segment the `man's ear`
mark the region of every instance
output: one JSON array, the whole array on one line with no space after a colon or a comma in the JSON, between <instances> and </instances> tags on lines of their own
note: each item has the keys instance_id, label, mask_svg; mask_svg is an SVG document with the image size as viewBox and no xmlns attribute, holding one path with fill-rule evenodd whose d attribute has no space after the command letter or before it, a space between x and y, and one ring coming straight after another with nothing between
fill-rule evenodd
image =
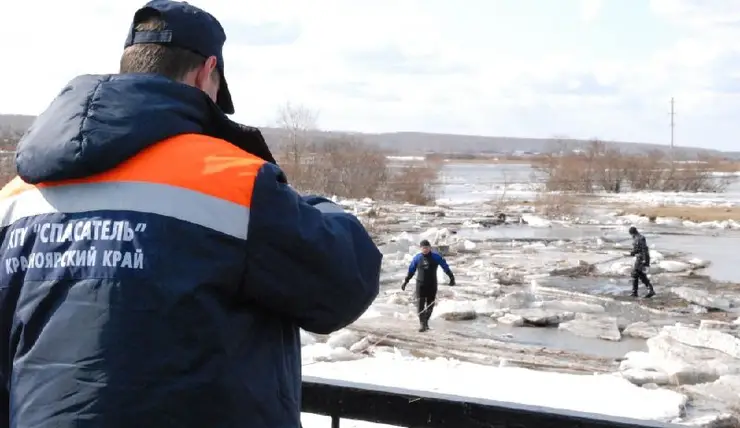
<instances>
[{"instance_id":1,"label":"man's ear","mask_svg":"<svg viewBox=\"0 0 740 428\"><path fill-rule=\"evenodd\" d=\"M218 86L214 84L214 73L218 73L216 68L217 64L217 58L214 56L209 56L198 70L195 76L195 86L202 90L210 95L211 89Z\"/></svg>"}]
</instances>

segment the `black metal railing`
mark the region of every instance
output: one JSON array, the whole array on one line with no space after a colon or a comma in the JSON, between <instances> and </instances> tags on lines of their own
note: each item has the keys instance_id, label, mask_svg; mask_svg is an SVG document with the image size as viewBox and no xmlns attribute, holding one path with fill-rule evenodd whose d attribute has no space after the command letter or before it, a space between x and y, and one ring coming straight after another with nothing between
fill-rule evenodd
<instances>
[{"instance_id":1,"label":"black metal railing","mask_svg":"<svg viewBox=\"0 0 740 428\"><path fill-rule=\"evenodd\" d=\"M340 419L352 419L404 427L491 428L670 428L681 427L678 425L614 417L508 403L476 398L455 396L426 391L421 391L304 376L302 412L332 417L331 428L340 428ZM489 386L507 388L506 384Z\"/></svg>"}]
</instances>

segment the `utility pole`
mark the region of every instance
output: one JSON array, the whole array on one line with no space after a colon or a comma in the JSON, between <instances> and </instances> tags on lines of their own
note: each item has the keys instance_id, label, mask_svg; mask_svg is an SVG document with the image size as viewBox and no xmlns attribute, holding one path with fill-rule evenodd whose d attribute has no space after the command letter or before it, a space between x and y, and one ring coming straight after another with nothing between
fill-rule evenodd
<instances>
[{"instance_id":1,"label":"utility pole","mask_svg":"<svg viewBox=\"0 0 740 428\"><path fill-rule=\"evenodd\" d=\"M674 106L675 102L673 97L671 97L670 102L670 158L672 164L674 161L674 135L675 123L674 119L675 115L675 110Z\"/></svg>"},{"instance_id":2,"label":"utility pole","mask_svg":"<svg viewBox=\"0 0 740 428\"><path fill-rule=\"evenodd\" d=\"M674 119L675 115L674 102L674 98L672 97L670 101L671 110L670 111L670 123L671 133L670 142L671 152L673 152L674 146L674 132L675 124Z\"/></svg>"}]
</instances>

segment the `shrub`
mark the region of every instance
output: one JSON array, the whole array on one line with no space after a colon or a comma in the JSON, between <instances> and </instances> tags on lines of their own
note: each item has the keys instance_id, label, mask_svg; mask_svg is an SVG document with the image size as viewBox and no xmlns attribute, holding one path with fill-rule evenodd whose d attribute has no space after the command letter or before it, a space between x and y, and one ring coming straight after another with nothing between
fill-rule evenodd
<instances>
[{"instance_id":1,"label":"shrub","mask_svg":"<svg viewBox=\"0 0 740 428\"><path fill-rule=\"evenodd\" d=\"M380 147L369 144L358 137L347 135L341 135L326 139L321 137L317 132L318 113L300 104L287 103L279 109L276 122L282 131L276 158L292 186L303 192L357 199L364 198L381 199L406 202L417 204L427 204L433 202L434 198L433 188L436 183L439 167L438 163L430 161L404 165L399 168L390 167L385 152Z\"/></svg>"},{"instance_id":2,"label":"shrub","mask_svg":"<svg viewBox=\"0 0 740 428\"><path fill-rule=\"evenodd\" d=\"M578 213L582 202L578 197L567 193L556 193L544 192L539 194L534 202L537 214L545 218L562 219L567 219L572 217Z\"/></svg>"},{"instance_id":3,"label":"shrub","mask_svg":"<svg viewBox=\"0 0 740 428\"><path fill-rule=\"evenodd\" d=\"M733 180L728 176L719 178L713 173L726 167L726 162L720 159L702 155L692 159L672 159L663 152L653 151L643 155L629 155L609 147L601 141L594 140L583 150L568 150L564 147L541 158L534 165L536 169L545 175L545 188L549 191L588 193L599 192L618 193L628 189L636 191L695 192L722 192Z\"/></svg>"},{"instance_id":4,"label":"shrub","mask_svg":"<svg viewBox=\"0 0 740 428\"><path fill-rule=\"evenodd\" d=\"M391 167L384 151L353 136L343 136L303 145L298 156L293 149L290 156L278 156L278 161L292 186L301 191L305 192L356 199L367 198L406 202L423 205L434 202L434 190L440 165L434 162L424 162L405 164L399 167Z\"/></svg>"},{"instance_id":5,"label":"shrub","mask_svg":"<svg viewBox=\"0 0 740 428\"><path fill-rule=\"evenodd\" d=\"M405 202L420 205L428 205L434 203L436 194L434 190L436 185L441 164L436 162L426 161L403 165L390 173L390 178L385 187L385 198L392 201Z\"/></svg>"}]
</instances>

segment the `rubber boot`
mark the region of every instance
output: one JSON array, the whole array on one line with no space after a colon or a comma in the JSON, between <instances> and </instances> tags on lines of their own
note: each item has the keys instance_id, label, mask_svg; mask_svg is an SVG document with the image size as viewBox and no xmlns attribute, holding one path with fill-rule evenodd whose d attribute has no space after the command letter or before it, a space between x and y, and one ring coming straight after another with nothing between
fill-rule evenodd
<instances>
[{"instance_id":1,"label":"rubber boot","mask_svg":"<svg viewBox=\"0 0 740 428\"><path fill-rule=\"evenodd\" d=\"M646 285L648 289L648 292L645 296L645 298L650 298L654 296L656 294L653 287L651 283L648 282Z\"/></svg>"},{"instance_id":2,"label":"rubber boot","mask_svg":"<svg viewBox=\"0 0 740 428\"><path fill-rule=\"evenodd\" d=\"M638 280L637 278L633 278L632 290L631 297L638 297Z\"/></svg>"},{"instance_id":3,"label":"rubber boot","mask_svg":"<svg viewBox=\"0 0 740 428\"><path fill-rule=\"evenodd\" d=\"M429 330L428 320L425 318L420 318L420 327L418 331L421 332L425 332Z\"/></svg>"}]
</instances>

